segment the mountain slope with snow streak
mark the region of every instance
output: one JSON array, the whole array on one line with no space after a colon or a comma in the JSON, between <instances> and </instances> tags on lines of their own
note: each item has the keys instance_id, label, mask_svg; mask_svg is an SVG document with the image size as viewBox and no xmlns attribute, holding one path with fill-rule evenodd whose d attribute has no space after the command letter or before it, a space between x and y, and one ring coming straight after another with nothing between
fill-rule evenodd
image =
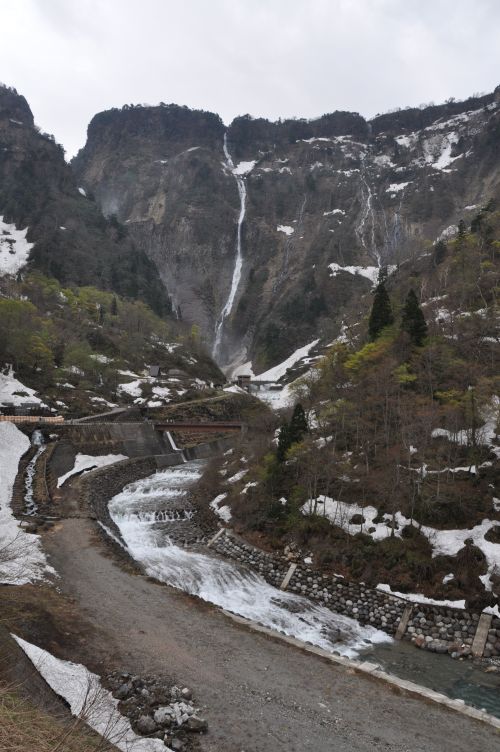
<instances>
[{"instance_id":1,"label":"mountain slope with snow streak","mask_svg":"<svg viewBox=\"0 0 500 752\"><path fill-rule=\"evenodd\" d=\"M255 372L267 370L322 332L329 342L338 334L346 301L354 304L367 293L363 275L375 283L379 267L402 265L449 228L473 217L474 207L485 205L500 185L500 161L495 146L500 117L500 91L464 101L390 113L366 121L355 113L335 112L312 121L288 120L274 123L245 116L235 119L227 129L217 115L180 108L174 105L108 111L95 116L90 126L88 142L73 163L79 182L94 193L105 214L116 214L153 258L183 320L196 324L223 367L252 361ZM245 251L241 256L235 248L235 227ZM225 145L232 161L220 159ZM242 222L242 187L245 191ZM135 181L126 178L131 169Z\"/></svg>"}]
</instances>

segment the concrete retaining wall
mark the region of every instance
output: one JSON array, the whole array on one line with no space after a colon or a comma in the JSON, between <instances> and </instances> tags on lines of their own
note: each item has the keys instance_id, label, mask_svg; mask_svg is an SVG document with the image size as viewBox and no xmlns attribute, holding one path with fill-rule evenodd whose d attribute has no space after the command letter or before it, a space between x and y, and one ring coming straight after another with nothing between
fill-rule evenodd
<instances>
[{"instance_id":1,"label":"concrete retaining wall","mask_svg":"<svg viewBox=\"0 0 500 752\"><path fill-rule=\"evenodd\" d=\"M118 453L125 454L130 457L151 456L172 452L171 448L163 439L162 434L154 429L152 424L145 422L136 422L132 423L90 423L66 424L56 427L52 433L56 434L65 442L72 444L78 452L89 454L95 453L97 446L101 454Z\"/></svg>"}]
</instances>

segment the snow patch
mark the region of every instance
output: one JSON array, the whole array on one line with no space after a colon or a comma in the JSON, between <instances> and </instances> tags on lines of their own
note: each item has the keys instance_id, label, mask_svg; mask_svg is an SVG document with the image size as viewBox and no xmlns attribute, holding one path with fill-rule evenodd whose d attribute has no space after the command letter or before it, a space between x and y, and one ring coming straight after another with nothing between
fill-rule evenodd
<instances>
[{"instance_id":1,"label":"snow patch","mask_svg":"<svg viewBox=\"0 0 500 752\"><path fill-rule=\"evenodd\" d=\"M293 366L303 358L308 356L310 350L318 344L319 339L315 339L310 343L301 348L299 348L286 359L286 360L265 372L256 376L255 381L277 381L286 374L287 370Z\"/></svg>"},{"instance_id":2,"label":"snow patch","mask_svg":"<svg viewBox=\"0 0 500 752\"><path fill-rule=\"evenodd\" d=\"M231 171L233 175L242 177L248 175L254 168L258 161L254 160L252 161L244 161L240 162L237 166L232 169Z\"/></svg>"},{"instance_id":3,"label":"snow patch","mask_svg":"<svg viewBox=\"0 0 500 752\"><path fill-rule=\"evenodd\" d=\"M15 274L27 263L30 251L35 244L27 242L26 237L29 228L18 230L15 224L9 224L4 221L3 215L0 215L0 276L8 274L11 275Z\"/></svg>"},{"instance_id":4,"label":"snow patch","mask_svg":"<svg viewBox=\"0 0 500 752\"><path fill-rule=\"evenodd\" d=\"M377 584L376 589L390 594L403 599L407 601L452 608L465 609L465 600L442 600L429 598L422 594L404 593L392 590L388 584ZM454 578L452 574L450 578Z\"/></svg>"},{"instance_id":5,"label":"snow patch","mask_svg":"<svg viewBox=\"0 0 500 752\"><path fill-rule=\"evenodd\" d=\"M405 190L406 188L412 181L408 181L406 182L396 183L392 183L386 188L386 192L395 193L397 193Z\"/></svg>"},{"instance_id":6,"label":"snow patch","mask_svg":"<svg viewBox=\"0 0 500 752\"><path fill-rule=\"evenodd\" d=\"M124 752L163 752L168 749L161 740L144 738L137 735L132 731L128 719L118 711L118 702L111 693L102 687L99 676L91 672L83 665L59 659L46 651L12 634L12 636L31 661L37 670L54 691L68 702L73 716L83 719L85 723L111 743Z\"/></svg>"},{"instance_id":7,"label":"snow patch","mask_svg":"<svg viewBox=\"0 0 500 752\"><path fill-rule=\"evenodd\" d=\"M277 227L277 231L283 233L288 236L291 236L294 232L295 231L293 227L284 225L278 225Z\"/></svg>"},{"instance_id":8,"label":"snow patch","mask_svg":"<svg viewBox=\"0 0 500 752\"><path fill-rule=\"evenodd\" d=\"M70 477L78 473L83 473L115 463L128 458L128 455L118 454L113 454L97 456L90 455L86 455L78 453L76 456L73 468L62 476L58 478L57 487L61 487L66 481Z\"/></svg>"},{"instance_id":9,"label":"snow patch","mask_svg":"<svg viewBox=\"0 0 500 752\"><path fill-rule=\"evenodd\" d=\"M222 493L215 497L209 504L210 507L215 513L218 516L225 522L229 522L231 520L232 516L230 508L228 505L221 505L221 502L227 497L227 493Z\"/></svg>"},{"instance_id":10,"label":"snow patch","mask_svg":"<svg viewBox=\"0 0 500 752\"><path fill-rule=\"evenodd\" d=\"M377 284L380 270L380 266L342 266L336 263L332 263L327 266L331 271L330 277L334 277L343 272L364 277L370 280L374 286ZM394 264L387 267L387 273L392 274L397 268Z\"/></svg>"},{"instance_id":11,"label":"snow patch","mask_svg":"<svg viewBox=\"0 0 500 752\"><path fill-rule=\"evenodd\" d=\"M32 403L43 404L41 399L35 396L35 390L29 388L25 386L19 381L15 377L12 365L8 365L7 373L0 373L0 404L12 403L16 406L20 406L27 402Z\"/></svg>"}]
</instances>

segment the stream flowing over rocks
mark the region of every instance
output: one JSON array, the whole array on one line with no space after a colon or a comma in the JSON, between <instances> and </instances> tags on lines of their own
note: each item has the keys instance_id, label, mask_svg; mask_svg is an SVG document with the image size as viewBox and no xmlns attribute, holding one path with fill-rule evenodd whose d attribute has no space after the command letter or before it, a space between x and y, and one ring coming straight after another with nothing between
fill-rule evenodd
<instances>
[{"instance_id":1,"label":"stream flowing over rocks","mask_svg":"<svg viewBox=\"0 0 500 752\"><path fill-rule=\"evenodd\" d=\"M202 474L203 462L191 462L184 465L167 469L131 484L109 501L109 513L118 530L129 553L144 569L148 575L227 610L281 632L345 656L354 656L375 643L389 641L390 637L382 631L370 625L361 625L354 619L312 602L302 595L280 591L261 576L242 565L224 560L206 550L202 552L176 545L175 526L186 526L187 514L182 514L183 504L188 513L191 509L186 497L187 490ZM166 510L174 500L176 515L156 514L155 510ZM184 529L178 539L187 539ZM196 524L190 518L189 525Z\"/></svg>"}]
</instances>

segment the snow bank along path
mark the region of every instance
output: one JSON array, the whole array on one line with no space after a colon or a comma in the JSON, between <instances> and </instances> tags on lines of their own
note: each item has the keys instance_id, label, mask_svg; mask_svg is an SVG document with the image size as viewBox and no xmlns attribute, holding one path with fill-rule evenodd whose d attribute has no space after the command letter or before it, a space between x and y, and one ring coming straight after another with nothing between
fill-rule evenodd
<instances>
[{"instance_id":1,"label":"snow bank along path","mask_svg":"<svg viewBox=\"0 0 500 752\"><path fill-rule=\"evenodd\" d=\"M201 476L202 464L195 462L165 470L131 484L109 502L109 511L131 556L142 565L148 575L226 610L330 651L336 651L347 656L353 656L373 643L391 641L387 634L371 626L362 626L355 620L313 603L307 598L278 590L252 571L217 557L181 548L173 544L154 521L141 514L155 496L165 498L172 496L178 499L186 495L186 489Z\"/></svg>"},{"instance_id":2,"label":"snow bank along path","mask_svg":"<svg viewBox=\"0 0 500 752\"><path fill-rule=\"evenodd\" d=\"M59 659L46 651L16 636L12 635L38 671L53 690L67 701L74 716L81 718L84 722L123 752L164 752L169 749L160 739L147 739L140 737L133 732L128 721L117 709L118 701L106 690L101 685L99 677L82 665Z\"/></svg>"},{"instance_id":3,"label":"snow bank along path","mask_svg":"<svg viewBox=\"0 0 500 752\"><path fill-rule=\"evenodd\" d=\"M14 424L7 422L0 422L0 584L22 585L42 579L47 573L55 574L54 570L48 565L44 554L42 550L39 536L27 533L22 530L14 516L10 505L13 487L20 459L30 446L29 440Z\"/></svg>"}]
</instances>

